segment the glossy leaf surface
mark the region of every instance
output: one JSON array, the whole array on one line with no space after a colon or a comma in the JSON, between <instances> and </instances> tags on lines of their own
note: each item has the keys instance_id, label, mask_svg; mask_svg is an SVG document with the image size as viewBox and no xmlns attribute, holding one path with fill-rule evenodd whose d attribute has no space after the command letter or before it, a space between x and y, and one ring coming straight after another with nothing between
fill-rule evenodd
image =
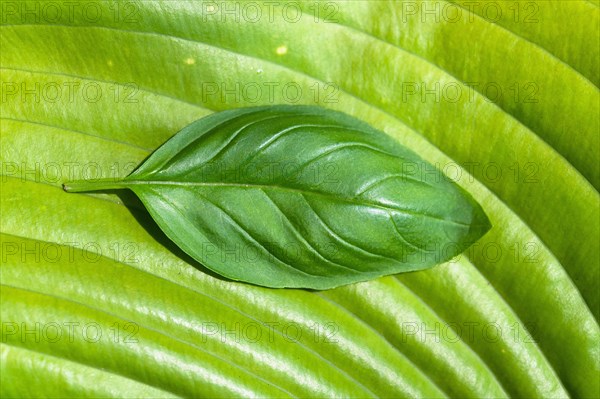
<instances>
[{"instance_id":1,"label":"glossy leaf surface","mask_svg":"<svg viewBox=\"0 0 600 399\"><path fill-rule=\"evenodd\" d=\"M86 191L111 188L129 188L138 195L162 230L189 255L219 274L232 279L270 287L295 287L325 289L395 273L420 270L448 260L464 251L489 229L489 221L480 206L466 193L439 171L377 130L347 115L317 107L280 105L276 106L238 109L214 114L192 123L163 145L129 176L120 181L78 181L64 184L65 191Z\"/></svg>"},{"instance_id":2,"label":"glossy leaf surface","mask_svg":"<svg viewBox=\"0 0 600 399\"><path fill-rule=\"evenodd\" d=\"M3 397L252 397L455 397L600 398L600 337L598 147L599 90L598 0L488 2L447 1L345 1L299 2L303 13L296 15L292 6L259 3L263 15L257 21L249 5L236 16L206 2L175 1L87 2L49 2L42 15L42 1L0 2L1 158L0 223L1 300L0 385ZM279 103L316 104L342 111L372 125L442 170L480 202L494 227L462 256L433 269L387 277L321 292L294 289L276 290L217 279L206 270L200 270L161 233L133 194L66 194L61 182L89 178L123 178L178 130L213 111ZM61 17L51 13L63 4ZM55 322L63 335L57 340Z\"/></svg>"}]
</instances>

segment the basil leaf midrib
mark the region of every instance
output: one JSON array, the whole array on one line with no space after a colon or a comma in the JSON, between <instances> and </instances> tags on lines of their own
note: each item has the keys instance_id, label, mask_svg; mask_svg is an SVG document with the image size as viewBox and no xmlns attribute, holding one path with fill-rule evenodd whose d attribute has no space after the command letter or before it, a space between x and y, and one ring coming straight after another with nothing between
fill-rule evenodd
<instances>
[{"instance_id":1,"label":"basil leaf midrib","mask_svg":"<svg viewBox=\"0 0 600 399\"><path fill-rule=\"evenodd\" d=\"M400 213L404 213L410 215L417 215L430 218L444 222L468 227L469 223L463 223L441 218L437 216L417 211L387 206L383 204L367 201L361 202L353 201L353 198L336 196L326 192L312 191L298 189L289 187L270 185L264 185L245 183L229 183L207 182L177 182L157 180L153 181L125 180L123 186L147 185L160 186L217 187L248 188L275 190L294 192L304 195L309 195L322 196L333 201L342 201L354 205L365 206L369 206L387 211L396 211Z\"/></svg>"}]
</instances>

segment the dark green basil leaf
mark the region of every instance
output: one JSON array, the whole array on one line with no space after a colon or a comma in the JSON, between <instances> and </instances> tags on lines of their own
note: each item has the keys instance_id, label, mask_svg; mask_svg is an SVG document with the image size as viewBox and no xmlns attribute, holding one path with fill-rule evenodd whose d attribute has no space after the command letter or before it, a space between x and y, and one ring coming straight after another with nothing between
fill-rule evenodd
<instances>
[{"instance_id":1,"label":"dark green basil leaf","mask_svg":"<svg viewBox=\"0 0 600 399\"><path fill-rule=\"evenodd\" d=\"M395 273L424 269L445 261L462 252L489 229L490 223L480 206L464 191L435 168L381 132L348 115L313 106L273 106L230 110L214 114L192 123L159 148L136 170L121 181L74 182L65 186L66 191L84 191L114 188L129 188L137 194L163 231L187 253L212 270L229 278L271 287L298 287L325 289Z\"/></svg>"}]
</instances>

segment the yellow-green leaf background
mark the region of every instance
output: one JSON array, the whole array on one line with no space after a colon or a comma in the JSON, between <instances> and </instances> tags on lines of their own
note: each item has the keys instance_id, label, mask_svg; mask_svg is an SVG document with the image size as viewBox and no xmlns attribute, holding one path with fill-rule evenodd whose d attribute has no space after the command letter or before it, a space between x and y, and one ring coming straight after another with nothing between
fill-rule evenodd
<instances>
[{"instance_id":1,"label":"yellow-green leaf background","mask_svg":"<svg viewBox=\"0 0 600 399\"><path fill-rule=\"evenodd\" d=\"M172 1L0 1L1 144L1 390L2 397L253 397L600 397L599 193L600 181L599 83L600 13L598 1L383 1L220 2ZM280 103L317 104L349 113L382 130L435 164L480 201L495 227L464 255L427 271L394 276L323 292L269 289L222 280L188 258L163 235L140 204L130 194L65 194L60 183L79 178L125 176L157 147L190 122L212 112L237 107Z\"/></svg>"}]
</instances>

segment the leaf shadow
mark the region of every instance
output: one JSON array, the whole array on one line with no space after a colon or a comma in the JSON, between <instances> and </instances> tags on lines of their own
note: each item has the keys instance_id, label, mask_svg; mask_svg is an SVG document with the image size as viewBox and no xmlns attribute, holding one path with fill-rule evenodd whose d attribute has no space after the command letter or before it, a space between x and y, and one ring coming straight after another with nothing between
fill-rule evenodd
<instances>
[{"instance_id":1,"label":"leaf shadow","mask_svg":"<svg viewBox=\"0 0 600 399\"><path fill-rule=\"evenodd\" d=\"M146 231L152 238L178 258L201 272L223 281L232 282L236 281L220 275L209 269L186 253L170 239L166 235L152 218L139 198L132 192L128 190L106 190L105 194L112 194L116 195L134 218Z\"/></svg>"}]
</instances>

